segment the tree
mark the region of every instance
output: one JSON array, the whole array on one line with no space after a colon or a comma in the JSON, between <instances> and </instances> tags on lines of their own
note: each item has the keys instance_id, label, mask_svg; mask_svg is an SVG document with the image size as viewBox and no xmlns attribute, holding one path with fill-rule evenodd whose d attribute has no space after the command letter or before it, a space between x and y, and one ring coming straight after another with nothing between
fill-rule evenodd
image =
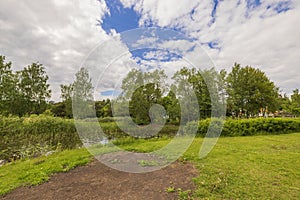
<instances>
[{"instance_id":1,"label":"tree","mask_svg":"<svg viewBox=\"0 0 300 200\"><path fill-rule=\"evenodd\" d=\"M80 99L85 101L89 101L93 99L93 88L90 76L89 75L88 71L86 68L82 67L75 75L75 80L72 86L73 86L73 98L76 99Z\"/></svg>"},{"instance_id":2,"label":"tree","mask_svg":"<svg viewBox=\"0 0 300 200\"><path fill-rule=\"evenodd\" d=\"M12 109L14 105L14 101L16 93L15 81L16 79L14 74L11 68L12 63L10 62L6 63L5 60L5 56L0 56L0 113L5 115L12 112Z\"/></svg>"},{"instance_id":3,"label":"tree","mask_svg":"<svg viewBox=\"0 0 300 200\"><path fill-rule=\"evenodd\" d=\"M132 98L129 105L130 113L134 120L137 124L149 124L151 120L149 113L150 108L155 104L159 104L162 97L162 93L160 89L160 88L155 86L155 83L148 83L148 84L141 86L137 89L135 91L132 96Z\"/></svg>"},{"instance_id":4,"label":"tree","mask_svg":"<svg viewBox=\"0 0 300 200\"><path fill-rule=\"evenodd\" d=\"M122 81L122 87L121 85L122 93L121 95L124 100L130 100L135 90L141 86L149 84L154 84L153 86L161 91L161 93L164 93L167 85L165 81L167 77L164 71L165 70L155 70L152 72L144 72L144 74L141 70L133 69L132 69Z\"/></svg>"},{"instance_id":5,"label":"tree","mask_svg":"<svg viewBox=\"0 0 300 200\"><path fill-rule=\"evenodd\" d=\"M194 68L189 69L185 67L177 71L173 77L175 81L176 94L177 94L180 101L181 99L183 103L188 102L191 106L185 105L186 109L182 111L184 116L186 116L188 121L196 115L195 107L197 107L200 115L200 118L203 119L211 117L212 108L216 109L214 115L218 114L219 107L225 103L225 99L221 98L224 92L224 78L218 74L218 73L214 68L203 70L198 70ZM192 92L194 92L197 98L190 102L183 99L191 96ZM223 76L224 72L220 72Z\"/></svg>"},{"instance_id":6,"label":"tree","mask_svg":"<svg viewBox=\"0 0 300 200\"><path fill-rule=\"evenodd\" d=\"M190 69L184 67L177 71L172 78L175 82L172 87L175 92L180 103L179 103L182 109L180 111L182 123L185 123L194 120L195 116L200 114L198 113L199 109L199 104L197 99L193 98L193 93L195 94L196 93L195 89L196 85L195 86L196 83L200 85L201 84L199 80L197 78L195 74L196 74L196 68Z\"/></svg>"},{"instance_id":7,"label":"tree","mask_svg":"<svg viewBox=\"0 0 300 200\"><path fill-rule=\"evenodd\" d=\"M180 115L180 105L178 100L174 92L170 91L167 96L163 97L161 101L162 103L162 104L166 110L168 119L169 122L174 123L179 123Z\"/></svg>"},{"instance_id":8,"label":"tree","mask_svg":"<svg viewBox=\"0 0 300 200\"><path fill-rule=\"evenodd\" d=\"M295 89L293 92L293 94L291 96L291 104L290 108L292 113L293 114L297 116L300 116L300 98L299 89Z\"/></svg>"},{"instance_id":9,"label":"tree","mask_svg":"<svg viewBox=\"0 0 300 200\"><path fill-rule=\"evenodd\" d=\"M260 109L264 110L275 111L277 107L278 99L278 89L275 85L261 70L257 69L247 66L242 68L240 65L235 63L231 71L228 75L226 79L227 83L228 103L229 110L237 114L241 111L243 113L248 117L258 114Z\"/></svg>"},{"instance_id":10,"label":"tree","mask_svg":"<svg viewBox=\"0 0 300 200\"><path fill-rule=\"evenodd\" d=\"M61 95L62 101L67 101L72 99L73 91L73 86L72 84L66 85L61 84L60 86L61 90Z\"/></svg>"},{"instance_id":11,"label":"tree","mask_svg":"<svg viewBox=\"0 0 300 200\"><path fill-rule=\"evenodd\" d=\"M71 118L73 117L72 110L72 102L73 88L73 84L69 84L71 85L60 85L61 91L61 96L63 105L64 104L63 108L64 108L65 117Z\"/></svg>"},{"instance_id":12,"label":"tree","mask_svg":"<svg viewBox=\"0 0 300 200\"><path fill-rule=\"evenodd\" d=\"M110 99L105 99L107 100L97 101L95 103L96 116L99 118L110 117L112 117L112 114L111 103Z\"/></svg>"},{"instance_id":13,"label":"tree","mask_svg":"<svg viewBox=\"0 0 300 200\"><path fill-rule=\"evenodd\" d=\"M49 88L50 85L47 83L48 79L45 69L42 64L37 63L33 63L26 67L21 71L17 72L19 82L18 83L18 88L20 95L19 100L23 109L19 109L19 115L22 115L26 113L31 114L41 114L46 110L47 106L47 101L51 96L51 91Z\"/></svg>"},{"instance_id":14,"label":"tree","mask_svg":"<svg viewBox=\"0 0 300 200\"><path fill-rule=\"evenodd\" d=\"M155 70L151 72L143 72L136 69L132 69L122 81L122 94L118 99L113 102L114 111L116 115L126 116L126 112L125 109L129 109L129 114L137 124L150 124L151 118L149 115L150 108L155 104L160 104L162 96L166 87L165 80L167 76L165 74L163 70Z\"/></svg>"},{"instance_id":15,"label":"tree","mask_svg":"<svg viewBox=\"0 0 300 200\"><path fill-rule=\"evenodd\" d=\"M47 101L51 95L51 90L49 89L48 78L45 69L42 64L37 63L33 63L22 70L15 73L11 70L11 62L5 64L5 57L0 55L0 112L3 114L13 114L21 116L25 114L40 114L44 112L47 108Z\"/></svg>"},{"instance_id":16,"label":"tree","mask_svg":"<svg viewBox=\"0 0 300 200\"><path fill-rule=\"evenodd\" d=\"M93 116L93 90L92 81L90 77L87 69L82 67L75 75L75 80L73 84L72 83L73 93L72 101L73 105L73 113L74 117L79 118L86 118L92 116Z\"/></svg>"},{"instance_id":17,"label":"tree","mask_svg":"<svg viewBox=\"0 0 300 200\"><path fill-rule=\"evenodd\" d=\"M277 110L280 111L291 112L291 103L292 103L290 99L286 94L282 95L280 93L278 100L278 106Z\"/></svg>"},{"instance_id":18,"label":"tree","mask_svg":"<svg viewBox=\"0 0 300 200\"><path fill-rule=\"evenodd\" d=\"M55 117L65 117L67 116L66 112L66 108L64 103L62 102L57 102L59 103L52 104L51 108L51 112L53 113Z\"/></svg>"}]
</instances>

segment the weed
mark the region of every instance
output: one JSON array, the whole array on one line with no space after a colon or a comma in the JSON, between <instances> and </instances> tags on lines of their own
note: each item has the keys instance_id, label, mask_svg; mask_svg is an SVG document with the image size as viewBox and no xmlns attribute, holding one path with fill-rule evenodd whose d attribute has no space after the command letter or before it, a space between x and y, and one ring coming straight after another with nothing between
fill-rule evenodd
<instances>
[{"instance_id":1,"label":"weed","mask_svg":"<svg viewBox=\"0 0 300 200\"><path fill-rule=\"evenodd\" d=\"M143 160L139 160L137 161L139 165L143 167L148 167L146 166L150 167L153 166L157 166L160 164L158 162L154 161Z\"/></svg>"},{"instance_id":2,"label":"weed","mask_svg":"<svg viewBox=\"0 0 300 200\"><path fill-rule=\"evenodd\" d=\"M177 189L178 195L178 199L181 200L188 200L192 199L191 194L191 190L186 190L184 191L180 188Z\"/></svg>"},{"instance_id":3,"label":"weed","mask_svg":"<svg viewBox=\"0 0 300 200\"><path fill-rule=\"evenodd\" d=\"M176 192L176 190L174 186L168 186L170 187L166 188L166 192L168 193L172 193Z\"/></svg>"}]
</instances>

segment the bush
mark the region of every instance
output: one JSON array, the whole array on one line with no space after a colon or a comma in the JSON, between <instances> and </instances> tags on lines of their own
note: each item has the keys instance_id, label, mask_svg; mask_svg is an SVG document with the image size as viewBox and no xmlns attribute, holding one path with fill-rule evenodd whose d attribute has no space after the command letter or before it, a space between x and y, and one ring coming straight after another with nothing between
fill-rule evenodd
<instances>
[{"instance_id":1,"label":"bush","mask_svg":"<svg viewBox=\"0 0 300 200\"><path fill-rule=\"evenodd\" d=\"M32 115L29 117L4 117L0 116L0 160L4 159L5 160L15 159L27 157L38 156L49 151L60 149L60 150L77 148L82 146L82 142L77 132L77 130L73 120L49 116L44 114L42 115ZM89 143L95 141L100 141L102 133L99 133L99 123L97 118L78 121L75 121L82 131L80 136L86 140L85 143ZM100 124L100 126L105 135L108 139L129 137L129 135L123 132L113 120L113 118L105 118ZM178 126L170 125L165 125L158 134L158 136L166 135L173 136L178 132ZM125 119L116 118L115 121L121 121Z\"/></svg>"},{"instance_id":2,"label":"bush","mask_svg":"<svg viewBox=\"0 0 300 200\"><path fill-rule=\"evenodd\" d=\"M0 159L8 160L12 158L14 159L24 157L21 155L38 155L37 149L46 150L44 149L50 150L59 148L63 150L64 149L69 149L76 148L82 145L81 141L76 131L73 121L44 115L40 116L32 115L33 116L20 118L18 117L0 117ZM33 146L40 147L38 148L33 148Z\"/></svg>"},{"instance_id":3,"label":"bush","mask_svg":"<svg viewBox=\"0 0 300 200\"><path fill-rule=\"evenodd\" d=\"M255 119L243 119L237 120L229 119L225 121L222 131L221 136L245 136L258 135L279 134L283 134L296 132L300 132L300 118L259 118ZM216 131L222 126L222 121L215 119L213 121L210 119L205 119L207 120L202 120L198 122L190 122L184 127L185 134L191 134L191 130L197 128L197 136L202 137L206 136L209 126L212 131L212 135L209 136L213 137L217 135Z\"/></svg>"}]
</instances>

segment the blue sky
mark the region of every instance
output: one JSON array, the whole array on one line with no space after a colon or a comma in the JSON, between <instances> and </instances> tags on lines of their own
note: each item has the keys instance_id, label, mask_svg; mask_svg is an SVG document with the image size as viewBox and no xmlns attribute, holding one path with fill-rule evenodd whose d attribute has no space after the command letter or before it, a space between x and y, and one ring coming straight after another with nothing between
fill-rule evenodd
<instances>
[{"instance_id":1,"label":"blue sky","mask_svg":"<svg viewBox=\"0 0 300 200\"><path fill-rule=\"evenodd\" d=\"M150 16L151 8L146 12L147 8L143 7L143 5L139 5L139 7L133 3L136 1L129 1L123 0L122 2L119 0L106 0L106 4L109 11L102 19L103 20L101 27L109 34L113 29L117 33L141 27L147 27L156 26L171 29L182 33L191 38L210 50L222 53L223 47L222 42L223 38L221 37L212 38L209 40L203 41L200 39L197 41L197 37L190 33L193 31L188 29L189 24L180 23L170 23L167 25L160 25L159 20L164 16ZM243 14L246 20L250 21L254 12L260 13L260 19L269 18L272 16L287 12L293 8L292 1L285 0L281 1L271 1L262 3L260 0L237 0L235 3L235 8L242 7L241 4L245 5L244 13ZM195 32L205 32L206 27L208 29L214 26L216 23L217 18L220 18L220 4L226 4L222 1L216 0L212 0L211 3L210 19L205 27L199 26L197 30L194 26ZM149 52L154 50L152 49L144 49L142 50L130 50L131 55L139 65L143 60L152 60L145 56ZM186 12L183 17L188 16L190 22L197 21L198 8L201 6L196 2L190 9L190 11ZM160 62L167 62L182 58L182 55L170 54L168 55L158 61ZM124 44L130 45L130 42L123 40ZM153 4L153 9L159 9L154 6L160 7L157 5ZM174 17L173 21L176 21L176 17ZM128 49L132 49L129 45ZM245 21L240 23L247 23ZM147 18L145 21L145 15ZM184 22L188 23L188 21Z\"/></svg>"},{"instance_id":2,"label":"blue sky","mask_svg":"<svg viewBox=\"0 0 300 200\"><path fill-rule=\"evenodd\" d=\"M135 12L133 8L124 8L123 4L118 0L106 0L106 4L110 12L106 14L103 19L103 23L101 25L104 30L108 33L112 30L110 29L114 29L119 33L128 30L136 28L140 27L139 26L140 15L136 12Z\"/></svg>"},{"instance_id":3,"label":"blue sky","mask_svg":"<svg viewBox=\"0 0 300 200\"><path fill-rule=\"evenodd\" d=\"M114 28L118 33L140 27L139 23L142 14L135 10L133 5L130 7L126 7L118 0L105 0L107 6L109 11L103 18L103 22L101 24L102 28L108 33ZM278 13L285 12L292 8L292 0L283 0L281 1L276 1L269 3L266 7L266 9L272 9ZM262 5L261 0L246 0L247 9L250 10L254 9ZM220 0L212 0L213 4L211 14L212 18L212 23L214 23L215 16L217 12L218 7ZM196 9L192 9L189 14L192 16ZM242 0L237 0L237 5L239 5ZM156 25L152 21L151 26ZM175 27L171 27L175 30L179 30Z\"/></svg>"},{"instance_id":4,"label":"blue sky","mask_svg":"<svg viewBox=\"0 0 300 200\"><path fill-rule=\"evenodd\" d=\"M188 53L193 54L198 50L182 40L188 40L198 44L202 49L212 60L216 69L230 69L234 62L259 68L265 72L283 91L289 94L296 88L300 88L299 82L300 78L300 41L298 37L300 33L300 26L296 26L300 20L300 0L210 0L206 1L192 0L186 1L164 0L72 0L25 1L3 0L0 3L1 10L0 15L0 53L6 56L7 61L13 61L13 70L19 70L31 63L39 61L45 65L52 91L52 100L60 101L60 84L67 84L73 82L75 74L90 53L97 45L109 40L113 36L120 34L122 45L104 49L103 54L109 55L126 50L123 46L127 46L128 56L124 61L120 60L112 72L106 75L105 83L98 92L110 96L115 89L115 83L120 81L120 77L115 75L127 72L128 61L147 66L156 59L163 67L180 66L181 55L175 54L167 54L163 51L153 51L153 49L135 50L133 45L136 40L143 39L138 32L133 36L128 36L121 32L143 27L159 27L175 31L160 34L159 38L167 40L173 34L177 39L176 48L183 49ZM100 61L109 64L107 56ZM98 71L105 71L105 67ZM151 40L155 43L159 41Z\"/></svg>"}]
</instances>

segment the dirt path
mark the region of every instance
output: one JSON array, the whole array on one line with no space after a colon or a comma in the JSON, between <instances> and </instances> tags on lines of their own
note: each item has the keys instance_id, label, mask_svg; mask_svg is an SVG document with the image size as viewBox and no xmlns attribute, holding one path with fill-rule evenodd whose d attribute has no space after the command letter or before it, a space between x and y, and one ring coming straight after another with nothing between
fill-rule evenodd
<instances>
[{"instance_id":1,"label":"dirt path","mask_svg":"<svg viewBox=\"0 0 300 200\"><path fill-rule=\"evenodd\" d=\"M57 200L76 199L128 199L132 200L136 199L140 200L145 199L153 199L157 200L162 199L178 199L178 192L170 193L166 192L166 189L171 186L185 190L189 189L194 190L195 186L192 181L192 178L197 177L198 173L192 164L184 164L180 162L177 162L163 169L147 173L135 174L118 171L110 168L98 161L94 161L86 166L79 167L66 173L60 173L53 176L48 182L38 186L30 187L25 187L19 188L3 197L2 199L20 199L24 200L31 199L53 199Z\"/></svg>"}]
</instances>

